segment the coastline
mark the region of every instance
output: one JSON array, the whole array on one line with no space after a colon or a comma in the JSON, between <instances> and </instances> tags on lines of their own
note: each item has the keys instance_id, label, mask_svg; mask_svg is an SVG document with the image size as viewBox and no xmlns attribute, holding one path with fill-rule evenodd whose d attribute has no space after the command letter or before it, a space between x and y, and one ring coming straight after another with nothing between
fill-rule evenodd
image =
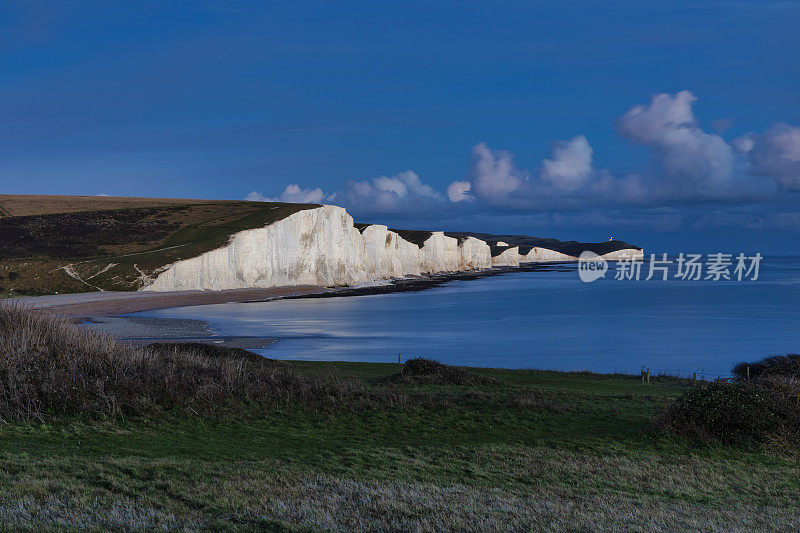
<instances>
[{"instance_id":1,"label":"coastline","mask_svg":"<svg viewBox=\"0 0 800 533\"><path fill-rule=\"evenodd\" d=\"M386 280L382 283L374 283L359 286L327 287L309 285L287 286L267 288L250 288L215 291L186 291L164 292L133 291L129 292L92 292L37 296L20 296L9 300L26 307L49 310L62 317L72 319L84 319L102 317L118 317L129 314L162 309L228 303L241 303L260 302L285 299L337 297L421 291L437 287L450 282L472 280L518 272L559 271L566 263L529 263L516 267L494 267L490 269L436 274Z\"/></svg>"},{"instance_id":2,"label":"coastline","mask_svg":"<svg viewBox=\"0 0 800 533\"><path fill-rule=\"evenodd\" d=\"M564 265L576 263L560 262L548 262L546 263L530 263L517 266L497 266L490 269L426 275L388 280L388 283L359 286L341 287L322 292L291 295L283 296L275 299L290 299L323 298L373 295L406 292L413 292L426 290L438 287L448 283L459 281L469 281L489 277L522 272L560 272Z\"/></svg>"}]
</instances>

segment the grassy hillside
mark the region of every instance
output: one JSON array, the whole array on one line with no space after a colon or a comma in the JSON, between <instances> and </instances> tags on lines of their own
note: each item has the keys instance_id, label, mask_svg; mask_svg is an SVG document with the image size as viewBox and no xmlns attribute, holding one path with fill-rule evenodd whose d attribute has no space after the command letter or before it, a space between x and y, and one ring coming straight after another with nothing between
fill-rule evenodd
<instances>
[{"instance_id":1,"label":"grassy hillside","mask_svg":"<svg viewBox=\"0 0 800 533\"><path fill-rule=\"evenodd\" d=\"M49 197L4 195L0 199L6 216L0 216L0 293L45 294L56 292L79 292L97 290L137 290L141 285L142 276L176 260L189 258L224 245L233 233L262 226L284 218L300 210L312 208L317 205L234 201L216 201L176 199L53 196Z\"/></svg>"}]
</instances>

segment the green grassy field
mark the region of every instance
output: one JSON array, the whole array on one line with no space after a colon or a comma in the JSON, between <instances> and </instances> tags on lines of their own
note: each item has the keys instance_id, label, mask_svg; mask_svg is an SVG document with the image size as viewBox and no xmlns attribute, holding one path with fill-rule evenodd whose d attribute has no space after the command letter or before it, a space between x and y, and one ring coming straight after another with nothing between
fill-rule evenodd
<instances>
[{"instance_id":1,"label":"green grassy field","mask_svg":"<svg viewBox=\"0 0 800 533\"><path fill-rule=\"evenodd\" d=\"M3 528L178 529L399 530L586 529L609 528L640 530L713 529L723 530L796 529L800 524L796 500L800 490L800 469L796 458L757 449L687 442L649 430L653 419L690 384L664 377L647 386L634 376L474 369L493 380L472 386L385 382L398 365L294 362L291 366L329 380L357 380L370 390L396 390L411 400L401 405L332 405L318 409L287 404L254 417L201 417L190 414L147 420L81 420L57 418L46 423L6 423L0 427L0 519Z\"/></svg>"}]
</instances>

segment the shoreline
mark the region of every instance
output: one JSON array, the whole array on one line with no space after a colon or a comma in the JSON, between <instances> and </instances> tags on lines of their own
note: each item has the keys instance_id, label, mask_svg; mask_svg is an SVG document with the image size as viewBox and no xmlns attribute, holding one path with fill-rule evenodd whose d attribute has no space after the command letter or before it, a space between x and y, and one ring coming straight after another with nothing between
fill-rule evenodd
<instances>
[{"instance_id":1,"label":"shoreline","mask_svg":"<svg viewBox=\"0 0 800 533\"><path fill-rule=\"evenodd\" d=\"M493 269L433 274L424 276L393 279L383 284L344 287L332 289L324 292L282 296L275 299L291 299L324 298L374 295L421 291L439 287L446 284L459 281L470 281L490 277L521 272L560 272L568 262L549 262L547 263L532 263L518 266L498 267L491 267Z\"/></svg>"},{"instance_id":2,"label":"shoreline","mask_svg":"<svg viewBox=\"0 0 800 533\"><path fill-rule=\"evenodd\" d=\"M117 317L133 313L178 307L182 307L228 303L240 303L269 301L289 296L298 296L332 290L325 287L305 285L279 287L234 289L222 291L192 291L158 292L137 291L125 292L95 292L26 297L22 296L11 300L21 305L36 309L48 310L64 318L77 319L95 317Z\"/></svg>"},{"instance_id":3,"label":"shoreline","mask_svg":"<svg viewBox=\"0 0 800 533\"><path fill-rule=\"evenodd\" d=\"M328 287L309 285L286 286L267 288L247 288L216 291L197 291L154 292L142 291L120 292L93 292L35 296L19 296L8 300L30 308L48 310L68 319L85 319L100 317L118 317L129 314L162 309L229 303L251 303L286 299L343 297L420 291L438 287L451 282L466 281L519 272L561 271L566 263L529 263L516 267L495 267L485 270L433 274L424 276L382 280L381 282L358 286Z\"/></svg>"}]
</instances>

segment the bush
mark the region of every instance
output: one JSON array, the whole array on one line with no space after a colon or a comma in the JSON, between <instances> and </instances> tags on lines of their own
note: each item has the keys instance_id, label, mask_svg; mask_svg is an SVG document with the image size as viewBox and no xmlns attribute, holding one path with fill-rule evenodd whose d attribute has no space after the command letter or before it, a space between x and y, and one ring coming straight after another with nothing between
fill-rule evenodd
<instances>
[{"instance_id":1,"label":"bush","mask_svg":"<svg viewBox=\"0 0 800 533\"><path fill-rule=\"evenodd\" d=\"M671 406L658 422L661 427L684 437L731 443L775 441L777 439L800 444L800 386L797 381L781 378L772 378L753 383L720 381L701 384L690 389Z\"/></svg>"},{"instance_id":2,"label":"bush","mask_svg":"<svg viewBox=\"0 0 800 533\"><path fill-rule=\"evenodd\" d=\"M250 357L209 356L208 351L173 347L169 349L139 349L118 343L109 337L77 328L54 316L0 303L0 420L42 419L49 415L74 415L111 416L121 414L139 415L175 409L191 412L210 412L221 407L256 402L272 405L301 403L325 406L367 397L359 386L349 382L335 382L318 377L309 376Z\"/></svg>"},{"instance_id":3,"label":"bush","mask_svg":"<svg viewBox=\"0 0 800 533\"><path fill-rule=\"evenodd\" d=\"M407 360L399 373L389 377L389 381L412 383L423 383L443 385L464 385L487 384L496 384L498 380L488 377L482 376L455 366L446 365L434 360L420 357Z\"/></svg>"},{"instance_id":4,"label":"bush","mask_svg":"<svg viewBox=\"0 0 800 533\"><path fill-rule=\"evenodd\" d=\"M212 344L197 342L161 342L148 344L147 348L155 353L162 355L169 355L176 351L191 351L199 355L212 358L222 358L236 360L244 360L252 362L282 366L287 364L284 362L263 357L253 352L240 348L225 347Z\"/></svg>"},{"instance_id":5,"label":"bush","mask_svg":"<svg viewBox=\"0 0 800 533\"><path fill-rule=\"evenodd\" d=\"M789 354L785 355L771 356L756 362L742 362L735 366L731 372L738 377L743 378L747 378L747 368L750 367L750 377L755 378L771 376L780 376L789 377L797 379L800 378L800 355L796 354Z\"/></svg>"}]
</instances>

